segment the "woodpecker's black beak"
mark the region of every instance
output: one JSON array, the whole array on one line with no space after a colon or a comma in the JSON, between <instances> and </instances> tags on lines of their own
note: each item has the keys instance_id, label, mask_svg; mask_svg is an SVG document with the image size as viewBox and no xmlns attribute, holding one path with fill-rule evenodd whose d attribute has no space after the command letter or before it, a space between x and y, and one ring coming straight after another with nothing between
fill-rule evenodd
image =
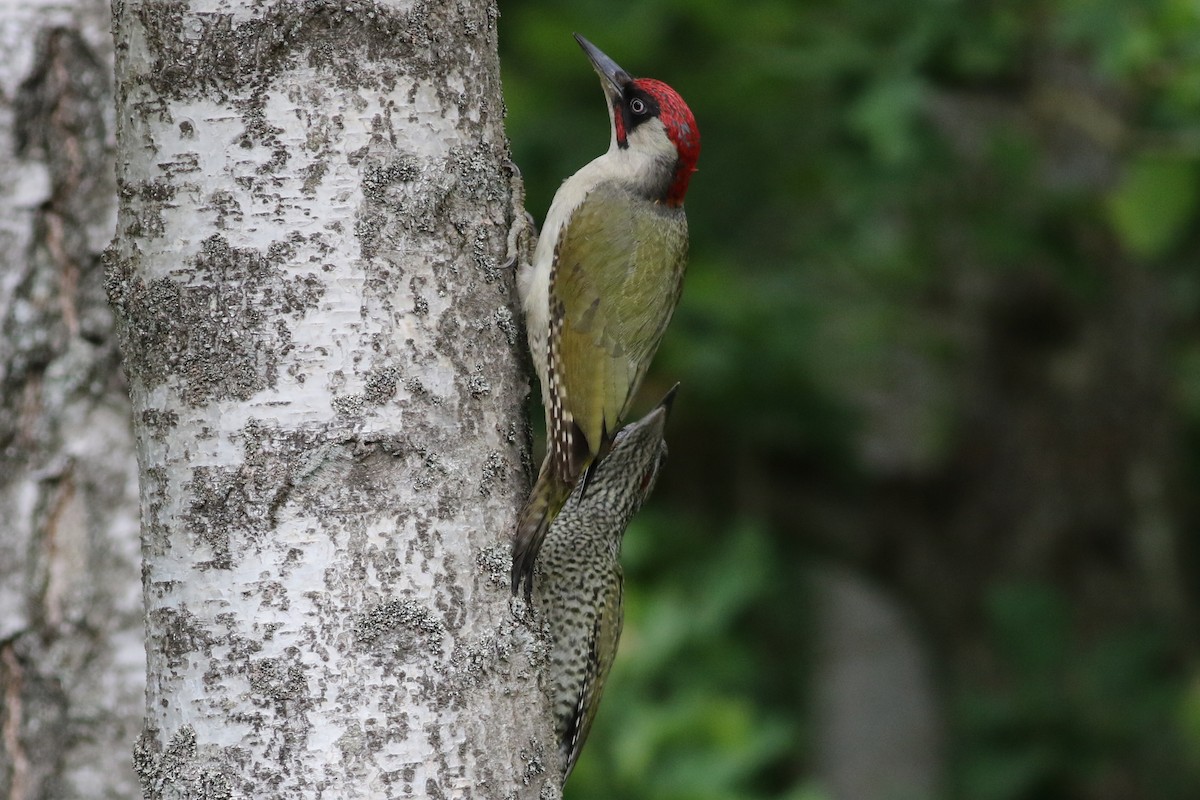
<instances>
[{"instance_id":1,"label":"woodpecker's black beak","mask_svg":"<svg viewBox=\"0 0 1200 800\"><path fill-rule=\"evenodd\" d=\"M595 70L601 77L606 93L615 98L622 96L625 88L632 80L631 76L605 54L582 36L576 33L574 37L590 60Z\"/></svg>"},{"instance_id":2,"label":"woodpecker's black beak","mask_svg":"<svg viewBox=\"0 0 1200 800\"><path fill-rule=\"evenodd\" d=\"M676 383L664 396L656 406L641 420L635 424L639 426L647 424L652 424L659 430L660 434L664 431L680 384Z\"/></svg>"},{"instance_id":3,"label":"woodpecker's black beak","mask_svg":"<svg viewBox=\"0 0 1200 800\"><path fill-rule=\"evenodd\" d=\"M640 420L627 427L631 430L635 427L639 429L646 429L651 427L656 430L659 437L663 436L670 413L680 384L676 383L664 396L657 405Z\"/></svg>"},{"instance_id":4,"label":"woodpecker's black beak","mask_svg":"<svg viewBox=\"0 0 1200 800\"><path fill-rule=\"evenodd\" d=\"M680 383L677 382L664 396L660 401L656 408L662 408L665 416L669 417Z\"/></svg>"}]
</instances>

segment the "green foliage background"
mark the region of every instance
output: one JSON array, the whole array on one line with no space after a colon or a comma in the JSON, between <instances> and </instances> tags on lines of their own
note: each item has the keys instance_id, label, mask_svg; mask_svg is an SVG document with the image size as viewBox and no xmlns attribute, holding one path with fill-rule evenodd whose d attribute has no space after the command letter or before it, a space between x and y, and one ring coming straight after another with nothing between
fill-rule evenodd
<instances>
[{"instance_id":1,"label":"green foliage background","mask_svg":"<svg viewBox=\"0 0 1200 800\"><path fill-rule=\"evenodd\" d=\"M897 597L916 616L937 661L949 744L944 796L987 799L1200 797L1200 584L1198 479L1200 472L1200 5L1193 0L811 0L656 0L543 4L502 2L501 49L510 138L528 186L528 208L540 221L559 182L608 145L600 86L569 34L579 30L633 73L665 79L684 95L698 118L704 148L687 203L693 251L684 298L644 392L645 407L676 378L684 383L669 434L672 458L657 496L626 536L626 637L595 728L566 798L817 798L808 682L814 648L808 575L820 563L846 564ZM908 565L932 557L942 571L922 574Z\"/></svg>"}]
</instances>

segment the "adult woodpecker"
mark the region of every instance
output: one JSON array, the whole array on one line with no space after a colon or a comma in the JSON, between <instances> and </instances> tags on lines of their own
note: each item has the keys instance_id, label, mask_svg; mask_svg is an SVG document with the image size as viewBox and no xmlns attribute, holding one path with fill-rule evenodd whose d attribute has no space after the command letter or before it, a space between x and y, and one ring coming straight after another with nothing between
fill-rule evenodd
<instances>
[{"instance_id":1,"label":"adult woodpecker","mask_svg":"<svg viewBox=\"0 0 1200 800\"><path fill-rule=\"evenodd\" d=\"M677 386L648 415L618 431L608 456L598 464L585 494L583 485L577 486L550 528L537 563L537 597L551 637L549 662L545 674L546 689L552 700L565 780L572 770L590 730L616 652L623 621L622 591L623 576L619 561L622 542L628 524L652 490L668 453L663 432Z\"/></svg>"},{"instance_id":2,"label":"adult woodpecker","mask_svg":"<svg viewBox=\"0 0 1200 800\"><path fill-rule=\"evenodd\" d=\"M540 380L547 421L547 454L520 519L513 547L512 590L515 595L524 581L527 600L531 595L534 563L547 530L577 483L606 453L661 340L679 298L685 270L688 240L683 201L699 154L700 138L693 114L677 92L661 81L632 77L586 39L575 35L599 76L608 104L612 138L608 151L566 180L554 197L531 263L523 266L517 278L531 352Z\"/></svg>"}]
</instances>

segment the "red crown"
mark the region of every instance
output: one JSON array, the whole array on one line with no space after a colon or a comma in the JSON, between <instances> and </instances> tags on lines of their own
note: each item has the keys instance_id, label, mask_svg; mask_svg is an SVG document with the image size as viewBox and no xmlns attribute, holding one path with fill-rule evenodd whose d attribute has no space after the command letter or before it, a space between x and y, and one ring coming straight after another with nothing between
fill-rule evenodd
<instances>
[{"instance_id":1,"label":"red crown","mask_svg":"<svg viewBox=\"0 0 1200 800\"><path fill-rule=\"evenodd\" d=\"M658 102L660 109L659 117L669 138L676 146L679 156L675 177L667 196L667 204L679 206L683 201L692 174L695 170L700 150L700 135L695 119L690 109L678 92L660 80L641 78L634 81L635 85L654 97Z\"/></svg>"}]
</instances>

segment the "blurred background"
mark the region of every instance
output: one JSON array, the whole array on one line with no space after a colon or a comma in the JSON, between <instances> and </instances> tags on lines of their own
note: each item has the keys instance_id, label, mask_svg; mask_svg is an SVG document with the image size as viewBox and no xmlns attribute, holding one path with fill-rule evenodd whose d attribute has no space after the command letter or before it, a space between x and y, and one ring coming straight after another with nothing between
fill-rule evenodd
<instances>
[{"instance_id":1,"label":"blurred background","mask_svg":"<svg viewBox=\"0 0 1200 800\"><path fill-rule=\"evenodd\" d=\"M566 798L861 800L1170 800L1200 797L1200 114L1200 5L1193 0L740 0L538 3L503 0L500 30L510 138L539 224L560 181L607 148L609 131L599 83L569 34L579 30L633 74L665 79L687 99L702 130L703 150L687 203L693 250L683 299L640 401L644 410L676 379L684 383L669 429L671 459L655 497L625 538L627 616L623 643L591 739L567 788Z\"/></svg>"}]
</instances>

